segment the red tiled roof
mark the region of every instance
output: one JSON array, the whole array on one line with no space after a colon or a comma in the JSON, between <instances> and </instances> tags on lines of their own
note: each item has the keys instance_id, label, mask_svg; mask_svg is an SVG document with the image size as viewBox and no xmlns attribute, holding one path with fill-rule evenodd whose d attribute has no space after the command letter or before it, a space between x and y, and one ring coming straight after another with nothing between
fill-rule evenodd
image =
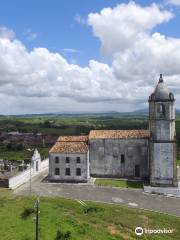
<instances>
[{"instance_id":1,"label":"red tiled roof","mask_svg":"<svg viewBox=\"0 0 180 240\"><path fill-rule=\"evenodd\" d=\"M57 140L57 141L53 147L51 148L50 153L87 153L88 149L88 145L86 143L88 140L88 136L60 136Z\"/></svg>"},{"instance_id":2,"label":"red tiled roof","mask_svg":"<svg viewBox=\"0 0 180 240\"><path fill-rule=\"evenodd\" d=\"M89 139L105 139L110 138L115 139L122 138L149 138L149 131L147 130L92 130L89 135Z\"/></svg>"},{"instance_id":3,"label":"red tiled roof","mask_svg":"<svg viewBox=\"0 0 180 240\"><path fill-rule=\"evenodd\" d=\"M60 142L84 142L88 141L88 136L86 135L87 136L83 135L85 136L60 136L57 141Z\"/></svg>"},{"instance_id":4,"label":"red tiled roof","mask_svg":"<svg viewBox=\"0 0 180 240\"><path fill-rule=\"evenodd\" d=\"M88 151L88 145L84 142L56 142L54 146L51 148L49 152L52 153L78 153L82 154L83 153L87 153Z\"/></svg>"}]
</instances>

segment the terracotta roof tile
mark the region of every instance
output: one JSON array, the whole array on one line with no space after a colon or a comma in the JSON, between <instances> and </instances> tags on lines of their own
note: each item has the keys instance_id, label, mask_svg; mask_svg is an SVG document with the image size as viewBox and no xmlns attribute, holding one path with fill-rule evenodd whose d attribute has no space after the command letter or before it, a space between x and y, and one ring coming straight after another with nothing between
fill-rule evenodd
<instances>
[{"instance_id":1,"label":"terracotta roof tile","mask_svg":"<svg viewBox=\"0 0 180 240\"><path fill-rule=\"evenodd\" d=\"M149 138L149 131L147 130L92 130L89 135L89 139L99 139L116 138Z\"/></svg>"},{"instance_id":2,"label":"terracotta roof tile","mask_svg":"<svg viewBox=\"0 0 180 240\"><path fill-rule=\"evenodd\" d=\"M54 146L50 149L50 153L87 153L88 151L88 145L84 142L56 142Z\"/></svg>"},{"instance_id":3,"label":"terracotta roof tile","mask_svg":"<svg viewBox=\"0 0 180 240\"><path fill-rule=\"evenodd\" d=\"M88 136L87 135L85 136L60 136L57 141L60 142L60 141L63 142L84 142L88 141Z\"/></svg>"}]
</instances>

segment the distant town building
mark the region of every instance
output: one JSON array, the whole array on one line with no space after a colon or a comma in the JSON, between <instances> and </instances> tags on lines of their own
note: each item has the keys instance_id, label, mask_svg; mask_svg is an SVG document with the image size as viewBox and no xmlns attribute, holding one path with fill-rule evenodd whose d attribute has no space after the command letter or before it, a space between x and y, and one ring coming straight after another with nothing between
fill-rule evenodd
<instances>
[{"instance_id":1,"label":"distant town building","mask_svg":"<svg viewBox=\"0 0 180 240\"><path fill-rule=\"evenodd\" d=\"M89 175L95 177L106 177L125 178L149 180L152 187L153 186L177 186L176 165L176 148L175 125L175 102L174 95L168 91L161 74L159 80L154 92L149 96L149 130L94 130L90 131L89 136L69 136L59 137L55 144L51 149L49 153L49 179L55 181L88 181Z\"/></svg>"}]
</instances>

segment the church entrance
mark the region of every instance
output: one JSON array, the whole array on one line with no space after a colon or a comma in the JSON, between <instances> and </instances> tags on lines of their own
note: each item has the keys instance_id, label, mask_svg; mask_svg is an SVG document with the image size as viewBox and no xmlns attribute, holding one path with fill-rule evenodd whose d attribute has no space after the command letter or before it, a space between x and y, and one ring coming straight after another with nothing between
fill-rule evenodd
<instances>
[{"instance_id":1,"label":"church entrance","mask_svg":"<svg viewBox=\"0 0 180 240\"><path fill-rule=\"evenodd\" d=\"M140 165L135 165L135 177L139 178L140 176Z\"/></svg>"}]
</instances>

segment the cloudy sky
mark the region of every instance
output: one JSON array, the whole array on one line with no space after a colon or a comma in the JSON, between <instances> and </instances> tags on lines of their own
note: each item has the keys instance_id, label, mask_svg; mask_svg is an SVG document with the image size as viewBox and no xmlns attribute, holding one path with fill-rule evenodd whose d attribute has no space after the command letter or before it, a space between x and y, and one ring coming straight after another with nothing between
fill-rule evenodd
<instances>
[{"instance_id":1,"label":"cloudy sky","mask_svg":"<svg viewBox=\"0 0 180 240\"><path fill-rule=\"evenodd\" d=\"M130 111L147 107L147 101L148 97L156 85L160 72L164 75L165 81L171 91L175 93L177 109L180 103L180 0L145 1L90 0L45 0L12 0L1 0L0 17L0 114L13 114L59 112L93 112L116 111Z\"/></svg>"}]
</instances>

